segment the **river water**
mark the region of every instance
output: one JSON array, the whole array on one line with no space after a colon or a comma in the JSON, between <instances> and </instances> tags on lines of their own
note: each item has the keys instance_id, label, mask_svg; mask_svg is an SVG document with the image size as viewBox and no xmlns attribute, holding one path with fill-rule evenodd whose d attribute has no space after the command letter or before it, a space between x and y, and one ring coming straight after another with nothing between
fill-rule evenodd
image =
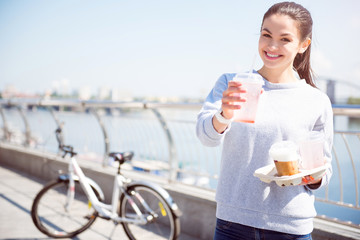
<instances>
[{"instance_id":1,"label":"river water","mask_svg":"<svg viewBox=\"0 0 360 240\"><path fill-rule=\"evenodd\" d=\"M145 162L168 164L171 154L173 154L175 163L180 169L190 171L178 175L179 180L185 183L215 189L217 182L217 175L220 162L221 147L211 148L202 146L195 136L195 122L197 111L191 110L180 110L169 109L159 111L165 119L170 133L170 137L174 147L171 152L168 136L151 110L127 111L116 110L109 114L104 112L100 114L109 140L109 151L121 151L134 150L136 159ZM359 201L356 195L356 182L360 187L360 138L355 135L346 135L345 139L339 134L335 134L334 143L338 164L334 157L333 166L334 173L328 189L321 189L315 192L316 197L323 198L327 197L333 201L341 201L340 191L342 185L344 193L342 201L355 205ZM105 150L104 135L95 116L91 113L77 112L54 112L58 121L64 123L64 138L66 144L72 144L81 158L102 163ZM50 112L39 109L34 111L27 111L26 114L32 137L31 146L44 151L57 152L57 144L54 132L57 126ZM315 204L318 214L354 223L360 225L360 211L349 208L339 207L328 203L316 202ZM24 143L25 126L17 109L6 109L4 113L8 127L12 132L12 142ZM360 131L360 119L350 118L343 116L336 116L334 120L335 126L335 131ZM156 174L167 175L162 171L155 171ZM193 172L201 175L197 177L188 172ZM354 162L350 161L352 155ZM350 155L348 149L348 145L350 149ZM0 122L3 126L4 122Z\"/></svg>"}]
</instances>

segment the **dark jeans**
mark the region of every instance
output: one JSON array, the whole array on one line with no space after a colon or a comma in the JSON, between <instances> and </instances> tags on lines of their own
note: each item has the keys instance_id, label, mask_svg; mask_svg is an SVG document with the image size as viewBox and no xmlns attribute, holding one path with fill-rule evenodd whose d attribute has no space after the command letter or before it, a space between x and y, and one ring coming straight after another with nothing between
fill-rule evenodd
<instances>
[{"instance_id":1,"label":"dark jeans","mask_svg":"<svg viewBox=\"0 0 360 240\"><path fill-rule=\"evenodd\" d=\"M311 234L305 235L297 235L284 233L273 231L260 229L239 224L226 221L217 218L217 222L215 231L214 240L312 240Z\"/></svg>"}]
</instances>

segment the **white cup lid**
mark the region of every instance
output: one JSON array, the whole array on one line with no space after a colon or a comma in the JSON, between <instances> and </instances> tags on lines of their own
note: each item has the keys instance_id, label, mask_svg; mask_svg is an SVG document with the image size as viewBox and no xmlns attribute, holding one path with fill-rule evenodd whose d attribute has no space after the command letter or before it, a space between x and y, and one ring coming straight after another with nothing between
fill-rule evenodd
<instances>
[{"instance_id":1,"label":"white cup lid","mask_svg":"<svg viewBox=\"0 0 360 240\"><path fill-rule=\"evenodd\" d=\"M256 73L237 73L232 80L235 81L245 82L250 83L264 84L264 80L263 80L262 76Z\"/></svg>"},{"instance_id":2,"label":"white cup lid","mask_svg":"<svg viewBox=\"0 0 360 240\"><path fill-rule=\"evenodd\" d=\"M280 141L282 142L278 142L272 145L269 151L269 154L273 160L275 160L283 162L298 160L299 158L298 151L298 147L294 142L290 141Z\"/></svg>"}]
</instances>

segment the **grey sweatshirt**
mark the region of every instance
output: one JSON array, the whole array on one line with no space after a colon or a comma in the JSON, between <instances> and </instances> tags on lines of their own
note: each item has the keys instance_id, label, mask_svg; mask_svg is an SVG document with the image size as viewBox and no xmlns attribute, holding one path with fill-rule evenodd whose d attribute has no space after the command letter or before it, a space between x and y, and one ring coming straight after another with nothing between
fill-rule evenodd
<instances>
[{"instance_id":1,"label":"grey sweatshirt","mask_svg":"<svg viewBox=\"0 0 360 240\"><path fill-rule=\"evenodd\" d=\"M299 186L279 187L275 182L265 183L253 176L254 171L259 168L273 163L268 153L271 145L278 141L287 140L297 142L311 131L323 131L325 135L325 144L324 151L327 162L331 163L331 151L333 139L333 118L332 107L327 95L309 85L303 79L293 83L283 83L273 84L264 79L264 92L260 97L257 115L255 123L248 123L232 122L225 132L221 134L217 133L212 124L212 118L217 110L221 108L221 100L223 91L227 89L228 81L232 80L235 74L224 74L218 80L206 100L198 116L196 129L198 138L205 146L217 146L223 143L223 148L219 179L216 194L217 209L216 214L217 218L258 228L300 235L311 233L313 229L313 217L317 215L314 206L314 196L312 190L306 186ZM327 185L332 174L331 167L324 176L320 187Z\"/></svg>"}]
</instances>

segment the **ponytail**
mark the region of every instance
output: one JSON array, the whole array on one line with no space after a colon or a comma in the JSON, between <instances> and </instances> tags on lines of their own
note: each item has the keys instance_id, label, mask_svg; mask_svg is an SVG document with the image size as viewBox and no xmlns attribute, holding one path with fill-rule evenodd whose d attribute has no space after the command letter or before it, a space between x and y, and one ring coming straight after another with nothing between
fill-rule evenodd
<instances>
[{"instance_id":1,"label":"ponytail","mask_svg":"<svg viewBox=\"0 0 360 240\"><path fill-rule=\"evenodd\" d=\"M313 71L310 65L311 43L305 52L301 54L302 53L298 53L295 58L293 63L293 67L294 69L298 74L300 78L301 79L305 79L306 83L316 88L316 86L313 80Z\"/></svg>"}]
</instances>

